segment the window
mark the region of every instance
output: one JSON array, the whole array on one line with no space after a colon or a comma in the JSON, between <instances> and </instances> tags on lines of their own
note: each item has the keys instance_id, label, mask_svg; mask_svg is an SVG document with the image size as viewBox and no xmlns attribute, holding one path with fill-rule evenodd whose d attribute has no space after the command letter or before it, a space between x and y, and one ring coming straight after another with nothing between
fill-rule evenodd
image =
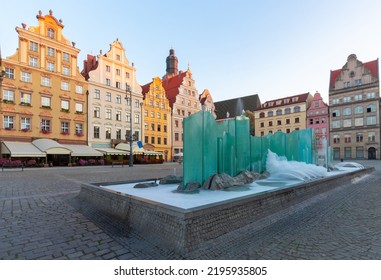
<instances>
[{"instance_id":1,"label":"window","mask_svg":"<svg viewBox=\"0 0 381 280\"><path fill-rule=\"evenodd\" d=\"M167 125L164 125L163 127L163 131L166 132L167 132Z\"/></svg>"},{"instance_id":2,"label":"window","mask_svg":"<svg viewBox=\"0 0 381 280\"><path fill-rule=\"evenodd\" d=\"M290 124L290 119L286 119L286 124Z\"/></svg>"},{"instance_id":3,"label":"window","mask_svg":"<svg viewBox=\"0 0 381 280\"><path fill-rule=\"evenodd\" d=\"M260 127L264 127L264 122L261 122L260 125Z\"/></svg>"},{"instance_id":4,"label":"window","mask_svg":"<svg viewBox=\"0 0 381 280\"><path fill-rule=\"evenodd\" d=\"M107 119L111 120L112 116L112 110L110 109L106 109L106 119Z\"/></svg>"},{"instance_id":5,"label":"window","mask_svg":"<svg viewBox=\"0 0 381 280\"><path fill-rule=\"evenodd\" d=\"M356 136L356 142L361 143L359 142L363 142L363 134L361 133L357 133Z\"/></svg>"},{"instance_id":6,"label":"window","mask_svg":"<svg viewBox=\"0 0 381 280\"><path fill-rule=\"evenodd\" d=\"M351 158L351 147L345 147L344 150L344 158L348 159Z\"/></svg>"},{"instance_id":7,"label":"window","mask_svg":"<svg viewBox=\"0 0 381 280\"><path fill-rule=\"evenodd\" d=\"M117 104L121 104L121 95L116 95L116 102Z\"/></svg>"},{"instance_id":8,"label":"window","mask_svg":"<svg viewBox=\"0 0 381 280\"><path fill-rule=\"evenodd\" d=\"M117 128L116 131L116 139L121 140L121 135L122 133L120 128Z\"/></svg>"},{"instance_id":9,"label":"window","mask_svg":"<svg viewBox=\"0 0 381 280\"><path fill-rule=\"evenodd\" d=\"M278 126L281 125L282 125L282 124L281 120L277 120L277 124Z\"/></svg>"},{"instance_id":10,"label":"window","mask_svg":"<svg viewBox=\"0 0 381 280\"><path fill-rule=\"evenodd\" d=\"M161 145L161 137L158 137L157 140L157 144Z\"/></svg>"},{"instance_id":11,"label":"window","mask_svg":"<svg viewBox=\"0 0 381 280\"><path fill-rule=\"evenodd\" d=\"M111 80L107 78L106 79L106 85L109 86L111 85Z\"/></svg>"},{"instance_id":12,"label":"window","mask_svg":"<svg viewBox=\"0 0 381 280\"><path fill-rule=\"evenodd\" d=\"M364 124L364 119L362 118L355 118L355 126L363 126Z\"/></svg>"},{"instance_id":13,"label":"window","mask_svg":"<svg viewBox=\"0 0 381 280\"><path fill-rule=\"evenodd\" d=\"M343 127L351 127L351 119L344 119L343 122Z\"/></svg>"},{"instance_id":14,"label":"window","mask_svg":"<svg viewBox=\"0 0 381 280\"><path fill-rule=\"evenodd\" d=\"M75 132L77 136L82 136L83 134L83 124L79 123L78 122L75 126Z\"/></svg>"},{"instance_id":15,"label":"window","mask_svg":"<svg viewBox=\"0 0 381 280\"><path fill-rule=\"evenodd\" d=\"M376 106L373 104L369 104L367 107L367 113L374 112L376 112Z\"/></svg>"},{"instance_id":16,"label":"window","mask_svg":"<svg viewBox=\"0 0 381 280\"><path fill-rule=\"evenodd\" d=\"M67 91L69 91L69 83L65 81L62 81L61 84L61 89Z\"/></svg>"},{"instance_id":17,"label":"window","mask_svg":"<svg viewBox=\"0 0 381 280\"><path fill-rule=\"evenodd\" d=\"M355 86L360 86L362 84L362 80L360 79L356 79L355 82Z\"/></svg>"},{"instance_id":18,"label":"window","mask_svg":"<svg viewBox=\"0 0 381 280\"><path fill-rule=\"evenodd\" d=\"M326 120L323 116L321 120L322 123L326 123Z\"/></svg>"},{"instance_id":19,"label":"window","mask_svg":"<svg viewBox=\"0 0 381 280\"><path fill-rule=\"evenodd\" d=\"M38 67L38 59L35 57L29 57L29 65L33 67Z\"/></svg>"},{"instance_id":20,"label":"window","mask_svg":"<svg viewBox=\"0 0 381 280\"><path fill-rule=\"evenodd\" d=\"M161 125L159 124L157 124L157 131L160 132L161 130Z\"/></svg>"},{"instance_id":21,"label":"window","mask_svg":"<svg viewBox=\"0 0 381 280\"><path fill-rule=\"evenodd\" d=\"M111 102L112 98L111 97L111 93L110 92L106 92L106 101Z\"/></svg>"},{"instance_id":22,"label":"window","mask_svg":"<svg viewBox=\"0 0 381 280\"><path fill-rule=\"evenodd\" d=\"M356 158L364 158L364 148L362 147L356 147Z\"/></svg>"},{"instance_id":23,"label":"window","mask_svg":"<svg viewBox=\"0 0 381 280\"><path fill-rule=\"evenodd\" d=\"M157 118L160 119L161 117L161 113L159 111L157 114Z\"/></svg>"},{"instance_id":24,"label":"window","mask_svg":"<svg viewBox=\"0 0 381 280\"><path fill-rule=\"evenodd\" d=\"M343 112L343 116L346 116L351 115L351 108L347 107L348 108L344 108Z\"/></svg>"},{"instance_id":25,"label":"window","mask_svg":"<svg viewBox=\"0 0 381 280\"><path fill-rule=\"evenodd\" d=\"M125 75L128 80L130 77L130 75L127 71L125 74L127 75Z\"/></svg>"},{"instance_id":26,"label":"window","mask_svg":"<svg viewBox=\"0 0 381 280\"><path fill-rule=\"evenodd\" d=\"M290 133L290 129L286 129L286 133Z\"/></svg>"},{"instance_id":27,"label":"window","mask_svg":"<svg viewBox=\"0 0 381 280\"><path fill-rule=\"evenodd\" d=\"M5 129L13 129L14 127L14 118L13 116L9 116L5 115L4 117L4 121L3 126Z\"/></svg>"},{"instance_id":28,"label":"window","mask_svg":"<svg viewBox=\"0 0 381 280\"><path fill-rule=\"evenodd\" d=\"M273 115L273 111L269 111L267 114L268 117L272 117Z\"/></svg>"},{"instance_id":29,"label":"window","mask_svg":"<svg viewBox=\"0 0 381 280\"><path fill-rule=\"evenodd\" d=\"M341 123L338 119L337 121L332 121L332 128L340 128L341 127Z\"/></svg>"},{"instance_id":30,"label":"window","mask_svg":"<svg viewBox=\"0 0 381 280\"><path fill-rule=\"evenodd\" d=\"M21 72L21 80L25 82L31 82L31 74L27 72Z\"/></svg>"},{"instance_id":31,"label":"window","mask_svg":"<svg viewBox=\"0 0 381 280\"><path fill-rule=\"evenodd\" d=\"M21 95L21 105L30 105L31 103L31 94L25 93L22 92Z\"/></svg>"},{"instance_id":32,"label":"window","mask_svg":"<svg viewBox=\"0 0 381 280\"><path fill-rule=\"evenodd\" d=\"M81 103L76 103L75 107L76 109L76 113L83 113L83 104Z\"/></svg>"},{"instance_id":33,"label":"window","mask_svg":"<svg viewBox=\"0 0 381 280\"><path fill-rule=\"evenodd\" d=\"M148 136L145 136L144 138L144 142L147 143L148 143Z\"/></svg>"},{"instance_id":34,"label":"window","mask_svg":"<svg viewBox=\"0 0 381 280\"><path fill-rule=\"evenodd\" d=\"M351 143L351 135L347 134L345 135L344 136L344 142L347 143Z\"/></svg>"},{"instance_id":35,"label":"window","mask_svg":"<svg viewBox=\"0 0 381 280\"><path fill-rule=\"evenodd\" d=\"M271 121L269 121L268 126L272 126L273 124L273 122Z\"/></svg>"},{"instance_id":36,"label":"window","mask_svg":"<svg viewBox=\"0 0 381 280\"><path fill-rule=\"evenodd\" d=\"M49 47L47 49L47 55L51 57L55 57L55 50L56 49Z\"/></svg>"},{"instance_id":37,"label":"window","mask_svg":"<svg viewBox=\"0 0 381 280\"><path fill-rule=\"evenodd\" d=\"M107 139L111 139L111 128L109 127L108 126L105 130L105 138Z\"/></svg>"},{"instance_id":38,"label":"window","mask_svg":"<svg viewBox=\"0 0 381 280\"><path fill-rule=\"evenodd\" d=\"M135 99L135 107L138 108L140 107L139 100L137 99Z\"/></svg>"},{"instance_id":39,"label":"window","mask_svg":"<svg viewBox=\"0 0 381 280\"><path fill-rule=\"evenodd\" d=\"M55 66L56 65L52 62L47 62L47 70L51 72L54 72Z\"/></svg>"},{"instance_id":40,"label":"window","mask_svg":"<svg viewBox=\"0 0 381 280\"><path fill-rule=\"evenodd\" d=\"M361 106L356 106L354 110L354 113L357 114L362 114L363 112L363 107Z\"/></svg>"},{"instance_id":41,"label":"window","mask_svg":"<svg viewBox=\"0 0 381 280\"><path fill-rule=\"evenodd\" d=\"M108 65L106 65L106 72L110 72L111 70L110 66Z\"/></svg>"},{"instance_id":42,"label":"window","mask_svg":"<svg viewBox=\"0 0 381 280\"><path fill-rule=\"evenodd\" d=\"M120 55L116 55L116 60L120 61L121 59Z\"/></svg>"},{"instance_id":43,"label":"window","mask_svg":"<svg viewBox=\"0 0 381 280\"><path fill-rule=\"evenodd\" d=\"M363 96L362 95L362 94L358 95L355 95L354 100L357 101L361 101Z\"/></svg>"},{"instance_id":44,"label":"window","mask_svg":"<svg viewBox=\"0 0 381 280\"><path fill-rule=\"evenodd\" d=\"M280 109L276 110L276 115L282 115L282 111L283 110Z\"/></svg>"},{"instance_id":45,"label":"window","mask_svg":"<svg viewBox=\"0 0 381 280\"><path fill-rule=\"evenodd\" d=\"M121 111L116 111L116 119L117 121L121 121L121 113L122 115Z\"/></svg>"},{"instance_id":46,"label":"window","mask_svg":"<svg viewBox=\"0 0 381 280\"><path fill-rule=\"evenodd\" d=\"M167 120L167 114L164 114L163 118L165 119L163 120Z\"/></svg>"},{"instance_id":47,"label":"window","mask_svg":"<svg viewBox=\"0 0 381 280\"><path fill-rule=\"evenodd\" d=\"M93 136L95 139L99 139L100 137L100 127L98 126L94 126L93 129L94 133L93 131Z\"/></svg>"},{"instance_id":48,"label":"window","mask_svg":"<svg viewBox=\"0 0 381 280\"><path fill-rule=\"evenodd\" d=\"M343 98L343 103L346 103L351 102L351 97L349 96Z\"/></svg>"},{"instance_id":49,"label":"window","mask_svg":"<svg viewBox=\"0 0 381 280\"><path fill-rule=\"evenodd\" d=\"M50 120L46 119L42 119L41 122L41 131L47 133L51 132L50 131Z\"/></svg>"},{"instance_id":50,"label":"window","mask_svg":"<svg viewBox=\"0 0 381 280\"><path fill-rule=\"evenodd\" d=\"M100 118L100 107L94 107L94 117L96 118Z\"/></svg>"},{"instance_id":51,"label":"window","mask_svg":"<svg viewBox=\"0 0 381 280\"><path fill-rule=\"evenodd\" d=\"M375 125L377 124L376 120L376 116L369 116L371 117L367 117L366 120L367 123L365 124L370 125Z\"/></svg>"},{"instance_id":52,"label":"window","mask_svg":"<svg viewBox=\"0 0 381 280\"><path fill-rule=\"evenodd\" d=\"M23 130L27 130L29 131L31 129L30 118L26 117L21 117L21 129Z\"/></svg>"},{"instance_id":53,"label":"window","mask_svg":"<svg viewBox=\"0 0 381 280\"><path fill-rule=\"evenodd\" d=\"M285 110L285 114L290 114L291 112L291 108L286 108Z\"/></svg>"},{"instance_id":54,"label":"window","mask_svg":"<svg viewBox=\"0 0 381 280\"><path fill-rule=\"evenodd\" d=\"M3 93L3 101L12 102L13 104L14 100L14 91L10 90L4 90Z\"/></svg>"},{"instance_id":55,"label":"window","mask_svg":"<svg viewBox=\"0 0 381 280\"><path fill-rule=\"evenodd\" d=\"M116 75L120 76L120 69L116 69Z\"/></svg>"},{"instance_id":56,"label":"window","mask_svg":"<svg viewBox=\"0 0 381 280\"><path fill-rule=\"evenodd\" d=\"M61 134L69 134L69 123L67 122L61 122Z\"/></svg>"},{"instance_id":57,"label":"window","mask_svg":"<svg viewBox=\"0 0 381 280\"><path fill-rule=\"evenodd\" d=\"M155 144L155 137L151 137L151 144Z\"/></svg>"},{"instance_id":58,"label":"window","mask_svg":"<svg viewBox=\"0 0 381 280\"><path fill-rule=\"evenodd\" d=\"M63 52L63 61L69 62L70 61L70 57L69 53Z\"/></svg>"},{"instance_id":59,"label":"window","mask_svg":"<svg viewBox=\"0 0 381 280\"><path fill-rule=\"evenodd\" d=\"M163 144L166 145L167 145L167 138L164 138L163 140Z\"/></svg>"},{"instance_id":60,"label":"window","mask_svg":"<svg viewBox=\"0 0 381 280\"><path fill-rule=\"evenodd\" d=\"M262 111L259 115L260 118L264 118L265 117L265 113L263 112Z\"/></svg>"},{"instance_id":61,"label":"window","mask_svg":"<svg viewBox=\"0 0 381 280\"><path fill-rule=\"evenodd\" d=\"M179 121L177 120L175 120L175 127L178 128L179 126Z\"/></svg>"},{"instance_id":62,"label":"window","mask_svg":"<svg viewBox=\"0 0 381 280\"><path fill-rule=\"evenodd\" d=\"M175 141L179 141L179 133L175 133Z\"/></svg>"},{"instance_id":63,"label":"window","mask_svg":"<svg viewBox=\"0 0 381 280\"><path fill-rule=\"evenodd\" d=\"M299 117L295 118L295 123L299 123L300 121Z\"/></svg>"},{"instance_id":64,"label":"window","mask_svg":"<svg viewBox=\"0 0 381 280\"><path fill-rule=\"evenodd\" d=\"M47 30L47 35L49 38L54 39L55 37L55 31L53 29L49 28Z\"/></svg>"},{"instance_id":65,"label":"window","mask_svg":"<svg viewBox=\"0 0 381 280\"><path fill-rule=\"evenodd\" d=\"M367 99L370 99L375 98L375 93L374 92L370 92L368 93L367 94Z\"/></svg>"},{"instance_id":66,"label":"window","mask_svg":"<svg viewBox=\"0 0 381 280\"><path fill-rule=\"evenodd\" d=\"M70 68L65 66L63 66L62 70L62 74L66 76L69 76L70 74Z\"/></svg>"},{"instance_id":67,"label":"window","mask_svg":"<svg viewBox=\"0 0 381 280\"><path fill-rule=\"evenodd\" d=\"M37 52L38 52L38 44L36 42L30 41L30 51Z\"/></svg>"},{"instance_id":68,"label":"window","mask_svg":"<svg viewBox=\"0 0 381 280\"><path fill-rule=\"evenodd\" d=\"M5 67L5 78L12 79L14 79L14 69L12 68Z\"/></svg>"},{"instance_id":69,"label":"window","mask_svg":"<svg viewBox=\"0 0 381 280\"><path fill-rule=\"evenodd\" d=\"M375 142L376 140L376 133L374 132L368 132L368 142Z\"/></svg>"},{"instance_id":70,"label":"window","mask_svg":"<svg viewBox=\"0 0 381 280\"><path fill-rule=\"evenodd\" d=\"M154 131L155 129L155 124L153 123L151 123L151 131Z\"/></svg>"},{"instance_id":71,"label":"window","mask_svg":"<svg viewBox=\"0 0 381 280\"><path fill-rule=\"evenodd\" d=\"M294 113L300 112L301 109L300 106L295 106L294 109Z\"/></svg>"},{"instance_id":72,"label":"window","mask_svg":"<svg viewBox=\"0 0 381 280\"><path fill-rule=\"evenodd\" d=\"M332 113L332 117L339 117L340 115L340 111L336 109L337 110L333 110Z\"/></svg>"},{"instance_id":73,"label":"window","mask_svg":"<svg viewBox=\"0 0 381 280\"><path fill-rule=\"evenodd\" d=\"M144 124L144 129L147 130L148 130L148 123L146 121Z\"/></svg>"},{"instance_id":74,"label":"window","mask_svg":"<svg viewBox=\"0 0 381 280\"><path fill-rule=\"evenodd\" d=\"M135 124L139 124L140 122L140 115L139 114L135 114L134 121Z\"/></svg>"},{"instance_id":75,"label":"window","mask_svg":"<svg viewBox=\"0 0 381 280\"><path fill-rule=\"evenodd\" d=\"M76 85L76 93L79 94L83 94L83 87L80 85Z\"/></svg>"},{"instance_id":76,"label":"window","mask_svg":"<svg viewBox=\"0 0 381 280\"><path fill-rule=\"evenodd\" d=\"M50 85L50 78L48 77L44 77L43 75L42 80L42 85L45 86L50 87L51 83Z\"/></svg>"},{"instance_id":77,"label":"window","mask_svg":"<svg viewBox=\"0 0 381 280\"><path fill-rule=\"evenodd\" d=\"M334 144L339 144L340 142L340 136L339 135L335 135L334 134L333 139Z\"/></svg>"},{"instance_id":78,"label":"window","mask_svg":"<svg viewBox=\"0 0 381 280\"><path fill-rule=\"evenodd\" d=\"M312 125L313 123L313 119L309 119L309 124Z\"/></svg>"},{"instance_id":79,"label":"window","mask_svg":"<svg viewBox=\"0 0 381 280\"><path fill-rule=\"evenodd\" d=\"M316 120L315 118L315 124L319 124L320 122L321 121L317 118Z\"/></svg>"},{"instance_id":80,"label":"window","mask_svg":"<svg viewBox=\"0 0 381 280\"><path fill-rule=\"evenodd\" d=\"M348 81L343 83L343 87L346 88L350 87L350 82Z\"/></svg>"},{"instance_id":81,"label":"window","mask_svg":"<svg viewBox=\"0 0 381 280\"><path fill-rule=\"evenodd\" d=\"M117 81L116 84L116 88L120 88L120 82Z\"/></svg>"},{"instance_id":82,"label":"window","mask_svg":"<svg viewBox=\"0 0 381 280\"><path fill-rule=\"evenodd\" d=\"M46 108L50 108L51 104L51 98L49 97L41 97L41 105L44 109L44 107Z\"/></svg>"},{"instance_id":83,"label":"window","mask_svg":"<svg viewBox=\"0 0 381 280\"><path fill-rule=\"evenodd\" d=\"M131 117L130 113L126 113L126 122L130 123Z\"/></svg>"},{"instance_id":84,"label":"window","mask_svg":"<svg viewBox=\"0 0 381 280\"><path fill-rule=\"evenodd\" d=\"M65 100L61 100L61 109L64 110L68 111L69 109L69 101Z\"/></svg>"},{"instance_id":85,"label":"window","mask_svg":"<svg viewBox=\"0 0 381 280\"><path fill-rule=\"evenodd\" d=\"M131 105L131 101L129 97L125 98L126 101L126 105L129 106Z\"/></svg>"},{"instance_id":86,"label":"window","mask_svg":"<svg viewBox=\"0 0 381 280\"><path fill-rule=\"evenodd\" d=\"M94 99L100 99L100 90L96 89L94 91Z\"/></svg>"}]
</instances>

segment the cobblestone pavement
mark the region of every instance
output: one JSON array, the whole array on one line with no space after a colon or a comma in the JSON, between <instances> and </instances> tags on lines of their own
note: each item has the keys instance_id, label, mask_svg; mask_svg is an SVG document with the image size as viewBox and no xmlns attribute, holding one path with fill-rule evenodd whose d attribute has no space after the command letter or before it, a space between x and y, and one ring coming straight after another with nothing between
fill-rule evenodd
<instances>
[{"instance_id":1,"label":"cobblestone pavement","mask_svg":"<svg viewBox=\"0 0 381 280\"><path fill-rule=\"evenodd\" d=\"M84 206L76 199L82 182L100 182L162 177L172 174L182 175L182 165L168 163L161 165L145 165L130 167L88 167L27 169L23 171L15 169L6 170L0 173L0 259L184 259L368 259L381 259L381 172L381 161L363 161L362 164L375 167L375 171L346 185L342 185L326 193L322 194L240 229L207 243L197 250L183 257L164 247L156 240L145 240L126 225L119 223L92 208Z\"/></svg>"}]
</instances>

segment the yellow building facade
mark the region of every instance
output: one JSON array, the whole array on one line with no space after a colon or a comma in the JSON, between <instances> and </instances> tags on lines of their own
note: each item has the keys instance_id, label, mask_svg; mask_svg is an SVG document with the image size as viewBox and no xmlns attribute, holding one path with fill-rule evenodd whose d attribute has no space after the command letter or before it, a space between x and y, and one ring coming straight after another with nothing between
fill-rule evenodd
<instances>
[{"instance_id":1,"label":"yellow building facade","mask_svg":"<svg viewBox=\"0 0 381 280\"><path fill-rule=\"evenodd\" d=\"M255 124L255 136L264 136L270 133L276 133L277 131L281 131L285 133L289 133L293 131L307 128L306 118L307 114L307 110L310 106L313 96L309 93L291 96L275 100L268 101L262 104L260 109L259 109L254 112Z\"/></svg>"},{"instance_id":2,"label":"yellow building facade","mask_svg":"<svg viewBox=\"0 0 381 280\"><path fill-rule=\"evenodd\" d=\"M68 40L63 36L62 31L64 27L61 20L57 20L51 11L46 15L42 15L41 10L37 16L38 26L27 27L25 23L20 27L15 27L19 37L19 45L16 53L6 58L2 62L5 73L1 87L1 94L0 111L1 115L0 134L0 141L11 141L30 142L35 139L44 138L52 139L60 143L73 144L87 144L87 101L86 97L87 83L77 67L77 57L80 50L75 47L75 43Z\"/></svg>"},{"instance_id":3,"label":"yellow building facade","mask_svg":"<svg viewBox=\"0 0 381 280\"><path fill-rule=\"evenodd\" d=\"M172 135L171 128L171 107L161 80L159 77L155 77L151 83L142 86L143 100L143 134L142 141L145 149L163 153L163 157L165 161L171 161L172 157L171 146L172 148L171 135Z\"/></svg>"}]
</instances>

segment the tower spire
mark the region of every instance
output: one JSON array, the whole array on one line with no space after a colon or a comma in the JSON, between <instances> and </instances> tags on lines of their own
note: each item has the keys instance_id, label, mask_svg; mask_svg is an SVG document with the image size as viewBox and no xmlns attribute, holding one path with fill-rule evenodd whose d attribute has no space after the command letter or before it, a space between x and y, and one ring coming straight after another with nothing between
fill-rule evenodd
<instances>
[{"instance_id":1,"label":"tower spire","mask_svg":"<svg viewBox=\"0 0 381 280\"><path fill-rule=\"evenodd\" d=\"M171 48L169 52L169 56L166 59L166 74L169 75L177 75L178 73L178 59L176 56L173 48Z\"/></svg>"}]
</instances>

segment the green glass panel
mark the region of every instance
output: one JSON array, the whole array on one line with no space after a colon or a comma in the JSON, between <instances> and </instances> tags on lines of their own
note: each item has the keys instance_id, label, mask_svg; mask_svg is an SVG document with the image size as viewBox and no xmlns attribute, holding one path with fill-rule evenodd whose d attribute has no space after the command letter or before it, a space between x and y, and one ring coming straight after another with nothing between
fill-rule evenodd
<instances>
[{"instance_id":1,"label":"green glass panel","mask_svg":"<svg viewBox=\"0 0 381 280\"><path fill-rule=\"evenodd\" d=\"M299 153L299 134L296 130L286 135L286 158L290 161L299 161L300 156Z\"/></svg>"},{"instance_id":2,"label":"green glass panel","mask_svg":"<svg viewBox=\"0 0 381 280\"><path fill-rule=\"evenodd\" d=\"M203 118L203 143L202 141L203 148L202 167L203 171L202 180L204 181L210 176L217 173L217 140L218 136L216 128L217 124L214 118L209 112L205 111L201 111Z\"/></svg>"},{"instance_id":3,"label":"green glass panel","mask_svg":"<svg viewBox=\"0 0 381 280\"><path fill-rule=\"evenodd\" d=\"M256 172L261 173L265 171L265 166L263 166L262 161L262 150L261 137L250 136L251 144L251 170Z\"/></svg>"},{"instance_id":4,"label":"green glass panel","mask_svg":"<svg viewBox=\"0 0 381 280\"><path fill-rule=\"evenodd\" d=\"M234 146L235 137L234 137L228 133L224 133L223 140L223 149L224 153L223 166L223 173L225 173L233 177L236 173L236 168L235 145Z\"/></svg>"},{"instance_id":5,"label":"green glass panel","mask_svg":"<svg viewBox=\"0 0 381 280\"><path fill-rule=\"evenodd\" d=\"M243 116L236 118L235 123L235 128L236 134L235 132L236 154L236 168L234 176L241 172L246 170L250 170L250 133L249 135L250 128L249 119Z\"/></svg>"},{"instance_id":6,"label":"green glass panel","mask_svg":"<svg viewBox=\"0 0 381 280\"><path fill-rule=\"evenodd\" d=\"M275 153L279 156L286 156L286 134L282 132L276 132L275 134L271 135L272 134L269 135L270 139L270 150Z\"/></svg>"}]
</instances>

